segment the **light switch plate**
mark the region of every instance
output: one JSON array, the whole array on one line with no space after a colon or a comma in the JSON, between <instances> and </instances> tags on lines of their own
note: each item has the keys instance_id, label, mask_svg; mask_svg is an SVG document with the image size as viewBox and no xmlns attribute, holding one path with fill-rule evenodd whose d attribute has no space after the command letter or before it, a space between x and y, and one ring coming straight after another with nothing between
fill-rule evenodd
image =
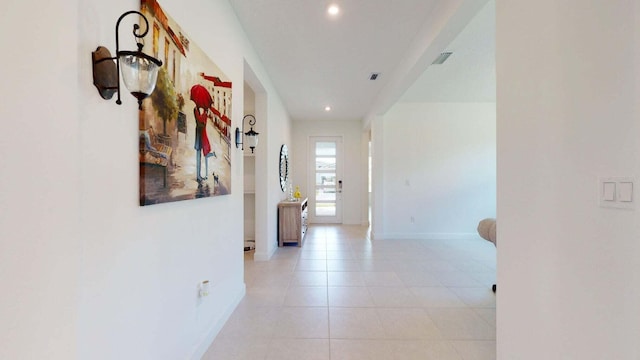
<instances>
[{"instance_id":1,"label":"light switch plate","mask_svg":"<svg viewBox=\"0 0 640 360\"><path fill-rule=\"evenodd\" d=\"M635 209L635 202L634 185L635 179L632 177L602 177L598 179L598 200L599 206L605 208L626 209L631 210Z\"/></svg>"},{"instance_id":2,"label":"light switch plate","mask_svg":"<svg viewBox=\"0 0 640 360\"><path fill-rule=\"evenodd\" d=\"M603 182L601 192L602 190L602 200L605 201L615 201L616 199L616 182Z\"/></svg>"},{"instance_id":3,"label":"light switch plate","mask_svg":"<svg viewBox=\"0 0 640 360\"><path fill-rule=\"evenodd\" d=\"M621 202L633 202L633 182L620 182L618 185L618 198L617 200Z\"/></svg>"}]
</instances>

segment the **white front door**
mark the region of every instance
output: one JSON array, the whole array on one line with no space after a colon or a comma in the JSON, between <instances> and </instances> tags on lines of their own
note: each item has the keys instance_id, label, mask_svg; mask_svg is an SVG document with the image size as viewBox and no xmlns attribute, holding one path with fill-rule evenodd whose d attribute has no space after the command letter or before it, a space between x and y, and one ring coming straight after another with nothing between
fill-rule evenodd
<instances>
[{"instance_id":1,"label":"white front door","mask_svg":"<svg viewBox=\"0 0 640 360\"><path fill-rule=\"evenodd\" d=\"M342 223L341 198L342 200L342 137L310 137L310 163L312 167L309 182L310 186L309 211L310 222L315 223Z\"/></svg>"}]
</instances>

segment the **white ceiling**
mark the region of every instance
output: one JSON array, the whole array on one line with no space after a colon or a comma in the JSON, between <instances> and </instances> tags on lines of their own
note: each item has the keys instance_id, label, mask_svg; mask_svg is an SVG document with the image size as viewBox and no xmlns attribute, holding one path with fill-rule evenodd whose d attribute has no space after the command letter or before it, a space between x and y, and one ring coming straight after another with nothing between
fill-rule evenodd
<instances>
[{"instance_id":1,"label":"white ceiling","mask_svg":"<svg viewBox=\"0 0 640 360\"><path fill-rule=\"evenodd\" d=\"M400 99L401 102L496 102L495 43L495 1L489 1L468 24L456 38L444 50L453 53L443 65L430 65L416 81L404 94Z\"/></svg>"},{"instance_id":2,"label":"white ceiling","mask_svg":"<svg viewBox=\"0 0 640 360\"><path fill-rule=\"evenodd\" d=\"M334 0L342 12L334 19L326 13L330 0L229 0L249 38L255 48L293 120L365 120L372 115L384 113L397 100L408 101L492 101L495 97L495 72L494 55L495 21L493 0L467 28L467 32L460 33L488 0ZM438 54L446 49L455 52L444 65L425 71ZM381 73L377 81L369 81L371 72ZM324 110L325 106L332 106L330 113Z\"/></svg>"}]
</instances>

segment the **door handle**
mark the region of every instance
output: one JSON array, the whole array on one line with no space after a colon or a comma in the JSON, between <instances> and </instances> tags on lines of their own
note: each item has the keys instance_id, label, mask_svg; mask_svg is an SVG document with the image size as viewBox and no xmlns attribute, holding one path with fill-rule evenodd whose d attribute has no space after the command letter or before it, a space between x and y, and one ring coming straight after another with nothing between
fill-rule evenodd
<instances>
[{"instance_id":1,"label":"door handle","mask_svg":"<svg viewBox=\"0 0 640 360\"><path fill-rule=\"evenodd\" d=\"M342 191L342 180L339 180L338 183L338 193L341 193Z\"/></svg>"}]
</instances>

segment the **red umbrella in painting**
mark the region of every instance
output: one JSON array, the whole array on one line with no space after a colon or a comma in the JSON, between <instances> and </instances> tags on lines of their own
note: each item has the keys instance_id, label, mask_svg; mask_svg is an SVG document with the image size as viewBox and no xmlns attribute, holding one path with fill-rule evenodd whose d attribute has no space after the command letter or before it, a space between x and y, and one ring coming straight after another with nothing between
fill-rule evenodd
<instances>
[{"instance_id":1,"label":"red umbrella in painting","mask_svg":"<svg viewBox=\"0 0 640 360\"><path fill-rule=\"evenodd\" d=\"M206 109L210 108L213 103L212 97L207 89L201 85L197 84L193 85L190 91L190 99L195 103L197 107L201 108Z\"/></svg>"},{"instance_id":2,"label":"red umbrella in painting","mask_svg":"<svg viewBox=\"0 0 640 360\"><path fill-rule=\"evenodd\" d=\"M211 152L211 147L206 132L206 127L207 119L209 114L208 110L213 103L212 97L207 89L201 85L197 84L192 86L190 93L190 99L194 102L196 106L194 109L194 116L196 120L196 131L195 150L202 150L202 154L205 155L205 159L216 154ZM198 170L197 175L198 180L203 179L200 174L200 154L198 151L197 158L197 166ZM208 161L206 161L207 170L208 172ZM203 109L202 113L199 109ZM206 179L206 174L204 178Z\"/></svg>"}]
</instances>

